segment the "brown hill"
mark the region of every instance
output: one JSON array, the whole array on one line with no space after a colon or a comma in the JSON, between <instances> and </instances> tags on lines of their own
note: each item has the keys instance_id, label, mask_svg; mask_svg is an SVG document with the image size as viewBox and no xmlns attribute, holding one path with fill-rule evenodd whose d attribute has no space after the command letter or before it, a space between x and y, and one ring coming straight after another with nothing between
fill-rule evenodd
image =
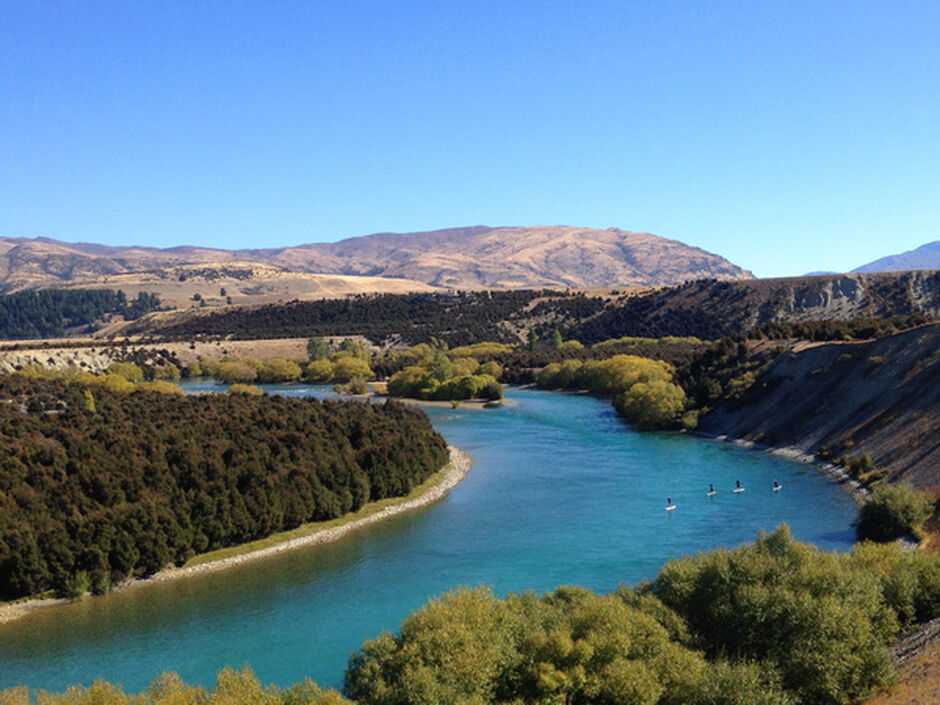
<instances>
[{"instance_id":1,"label":"brown hill","mask_svg":"<svg viewBox=\"0 0 940 705\"><path fill-rule=\"evenodd\" d=\"M315 267L318 271L405 277L438 286L463 289L496 288L586 287L672 284L699 278L734 279L752 278L751 274L718 256L682 243L653 235L612 229L602 230L562 226L546 226L493 228L479 226L418 233L385 233L349 239L334 243L311 245L275 251L253 251L284 267Z\"/></svg>"},{"instance_id":2,"label":"brown hill","mask_svg":"<svg viewBox=\"0 0 940 705\"><path fill-rule=\"evenodd\" d=\"M341 297L349 294L431 292L438 289L422 282L393 277L353 276L338 274L318 274L300 270L295 271L237 252L190 247L165 249L134 247L113 247L83 243L64 243L44 238L29 240L0 238L0 293L10 293L26 289L50 288L123 290L131 299L141 291L157 293L164 305L180 308L195 305L193 297L197 295L208 304L254 304L297 299L303 300Z\"/></svg>"},{"instance_id":3,"label":"brown hill","mask_svg":"<svg viewBox=\"0 0 940 705\"><path fill-rule=\"evenodd\" d=\"M403 279L438 287L469 289L489 288L578 287L674 284L694 278L745 279L753 275L718 256L676 241L647 234L557 226L494 228L480 226L420 233L385 233L326 243L284 248L234 251L193 247L162 249L142 247L113 247L84 243L68 243L47 239L0 239L0 291L7 293L23 289L63 286L84 287L100 284L104 277L147 273L156 278L171 277L175 268L199 265L263 264L291 273L361 276ZM402 291L400 284L383 289L379 280L371 291Z\"/></svg>"}]
</instances>

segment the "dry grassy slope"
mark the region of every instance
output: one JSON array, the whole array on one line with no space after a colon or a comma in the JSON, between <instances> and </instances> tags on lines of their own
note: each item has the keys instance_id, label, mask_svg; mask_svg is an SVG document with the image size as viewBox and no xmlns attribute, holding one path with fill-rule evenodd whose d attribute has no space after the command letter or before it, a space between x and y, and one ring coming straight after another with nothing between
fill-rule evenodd
<instances>
[{"instance_id":1,"label":"dry grassy slope","mask_svg":"<svg viewBox=\"0 0 940 705\"><path fill-rule=\"evenodd\" d=\"M356 271L373 272L380 267L383 274L412 278L438 285L459 288L568 286L577 287L668 284L696 278L741 279L751 277L750 273L715 255L679 242L643 233L633 233L616 229L603 230L562 226L488 228L480 226L423 233L382 234L311 247L306 249L349 261Z\"/></svg>"},{"instance_id":2,"label":"dry grassy slope","mask_svg":"<svg viewBox=\"0 0 940 705\"><path fill-rule=\"evenodd\" d=\"M220 361L225 356L266 360L276 357L284 357L288 359L307 359L306 338L287 338L271 340L167 342L150 344L132 340L123 345L84 338L30 341L28 347L24 343L0 345L0 373L9 372L30 364L39 364L51 369L85 371L96 373L104 372L111 363L124 359L125 354L140 351L155 364L161 364L166 358L163 353L169 353L182 364L201 359Z\"/></svg>"},{"instance_id":3,"label":"dry grassy slope","mask_svg":"<svg viewBox=\"0 0 940 705\"><path fill-rule=\"evenodd\" d=\"M430 285L454 288L507 288L557 286L581 287L672 284L695 278L742 279L752 275L715 254L672 240L614 229L604 230L558 226L491 228L480 226L420 233L378 234L329 243L285 248L232 251L187 247L164 249L137 247L112 247L83 243L66 243L50 240L0 239L0 287L5 293L25 288L60 286L64 281L82 287L103 277L169 270L187 265L265 264L295 273L393 277L420 281Z\"/></svg>"},{"instance_id":4,"label":"dry grassy slope","mask_svg":"<svg viewBox=\"0 0 940 705\"><path fill-rule=\"evenodd\" d=\"M58 288L75 289L110 289L124 291L131 299L141 291L157 293L163 305L175 308L186 308L200 305L192 299L197 293L209 306L262 304L282 301L333 298L362 293L402 293L439 291L439 289L421 282L399 278L318 274L287 271L279 267L263 264L234 263L221 265L211 264L189 265L145 272L109 275L62 283Z\"/></svg>"},{"instance_id":5,"label":"dry grassy slope","mask_svg":"<svg viewBox=\"0 0 940 705\"><path fill-rule=\"evenodd\" d=\"M701 429L706 432L744 438L776 446L796 446L811 453L827 447L837 455L868 451L877 466L888 466L921 489L940 489L940 324L931 324L872 342L824 344L780 357L756 382L752 401L741 408L720 407L702 418Z\"/></svg>"}]
</instances>

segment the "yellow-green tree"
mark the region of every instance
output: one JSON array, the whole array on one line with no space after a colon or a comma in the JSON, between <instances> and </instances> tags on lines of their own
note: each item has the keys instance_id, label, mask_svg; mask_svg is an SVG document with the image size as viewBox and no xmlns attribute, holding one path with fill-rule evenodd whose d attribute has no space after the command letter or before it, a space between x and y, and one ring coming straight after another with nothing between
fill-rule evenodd
<instances>
[{"instance_id":1,"label":"yellow-green tree","mask_svg":"<svg viewBox=\"0 0 940 705\"><path fill-rule=\"evenodd\" d=\"M347 382L355 377L370 378L374 375L367 361L357 357L339 357L333 361L333 380L343 382Z\"/></svg>"},{"instance_id":2,"label":"yellow-green tree","mask_svg":"<svg viewBox=\"0 0 940 705\"><path fill-rule=\"evenodd\" d=\"M124 362L114 362L105 370L108 374L120 376L130 382L139 382L143 381L144 375L140 367L132 363Z\"/></svg>"},{"instance_id":3,"label":"yellow-green tree","mask_svg":"<svg viewBox=\"0 0 940 705\"><path fill-rule=\"evenodd\" d=\"M239 360L230 360L220 362L214 376L216 379L224 383L230 384L235 383L251 383L257 378L258 374L256 368L247 361Z\"/></svg>"},{"instance_id":4,"label":"yellow-green tree","mask_svg":"<svg viewBox=\"0 0 940 705\"><path fill-rule=\"evenodd\" d=\"M333 364L329 359L321 358L311 362L305 367L303 376L307 380L314 383L325 383L333 380Z\"/></svg>"}]
</instances>

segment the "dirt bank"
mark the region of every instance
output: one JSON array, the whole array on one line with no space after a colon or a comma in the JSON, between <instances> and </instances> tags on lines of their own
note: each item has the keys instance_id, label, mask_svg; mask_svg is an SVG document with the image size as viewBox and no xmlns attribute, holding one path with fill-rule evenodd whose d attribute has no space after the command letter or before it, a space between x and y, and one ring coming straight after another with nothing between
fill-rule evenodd
<instances>
[{"instance_id":1,"label":"dirt bank","mask_svg":"<svg viewBox=\"0 0 940 705\"><path fill-rule=\"evenodd\" d=\"M773 447L789 447L810 455L853 456L867 451L876 467L890 467L894 472L892 479L905 479L924 491L940 488L940 324L930 324L871 342L824 344L781 356L754 382L745 405L721 405L701 419L700 430L708 435L738 438Z\"/></svg>"}]
</instances>

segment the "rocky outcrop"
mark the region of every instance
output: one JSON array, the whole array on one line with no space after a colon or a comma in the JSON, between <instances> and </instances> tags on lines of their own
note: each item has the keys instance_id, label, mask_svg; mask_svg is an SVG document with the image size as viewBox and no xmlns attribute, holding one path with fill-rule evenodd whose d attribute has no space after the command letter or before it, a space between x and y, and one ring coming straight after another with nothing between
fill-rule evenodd
<instances>
[{"instance_id":1,"label":"rocky outcrop","mask_svg":"<svg viewBox=\"0 0 940 705\"><path fill-rule=\"evenodd\" d=\"M881 319L915 314L932 318L940 316L940 271L863 274L846 274L732 281L700 280L639 295L629 293L594 317L574 324L565 334L587 344L622 336L641 336L692 335L709 339L745 332L767 324L818 321L847 321L861 319Z\"/></svg>"}]
</instances>

